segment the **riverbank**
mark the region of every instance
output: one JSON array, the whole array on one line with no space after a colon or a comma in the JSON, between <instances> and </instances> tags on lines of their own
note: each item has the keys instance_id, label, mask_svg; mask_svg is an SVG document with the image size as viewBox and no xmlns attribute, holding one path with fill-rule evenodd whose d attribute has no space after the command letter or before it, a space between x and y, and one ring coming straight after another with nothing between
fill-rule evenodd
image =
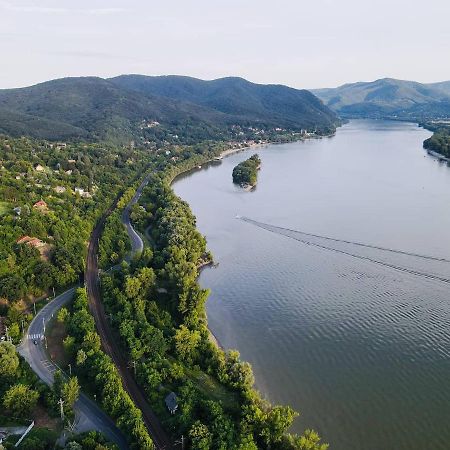
<instances>
[{"instance_id":1,"label":"riverbank","mask_svg":"<svg viewBox=\"0 0 450 450\"><path fill-rule=\"evenodd\" d=\"M436 158L440 161L443 161L450 162L450 158L448 158L441 154L432 150L428 150L427 148L427 151L428 155L432 156Z\"/></svg>"},{"instance_id":2,"label":"riverbank","mask_svg":"<svg viewBox=\"0 0 450 450\"><path fill-rule=\"evenodd\" d=\"M230 173L234 165L248 154L227 158L222 164L179 181L174 186L177 195L189 203L198 219L198 225L220 265L217 270L206 270L200 277L201 287L212 290L207 305L208 323L226 349L237 348L253 368L257 388L274 403L287 403L302 412L292 431L301 431L305 425L318 429L336 450L373 450L384 448L419 450L426 448L446 448L442 443L449 433L439 405L449 404L449 393L441 389L445 379L445 355L431 343L437 338L447 346L450 339L448 316L450 308L446 299L447 286L326 251L262 230L257 230L235 219L238 214L265 222L314 233L376 242L386 247L396 247L446 255L445 243L450 217L442 211L450 183L450 172L445 164L434 161L422 150L422 143L431 133L407 122L354 121L339 130L335 138L267 148L260 152L264 167L256 192L248 195L230 187ZM389 255L387 260L401 264L406 262L419 270L448 274L448 266L435 262L411 261L409 257ZM375 421L388 432L382 436L366 425ZM362 255L379 256L378 251L359 249ZM210 205L220 205L212 215ZM408 392L417 392L413 399ZM364 405L371 403L370 412Z\"/></svg>"}]
</instances>

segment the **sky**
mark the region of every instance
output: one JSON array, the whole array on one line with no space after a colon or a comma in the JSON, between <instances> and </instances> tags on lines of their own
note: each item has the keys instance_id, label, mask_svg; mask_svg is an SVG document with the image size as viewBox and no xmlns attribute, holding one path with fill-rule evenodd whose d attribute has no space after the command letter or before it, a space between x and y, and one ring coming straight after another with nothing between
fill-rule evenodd
<instances>
[{"instance_id":1,"label":"sky","mask_svg":"<svg viewBox=\"0 0 450 450\"><path fill-rule=\"evenodd\" d=\"M153 75L176 74L212 79L227 76L240 76L255 82L283 84L298 88L334 87L345 83L389 77L427 82L450 80L450 0L444 0L313 0L126 0L70 0L0 0L0 52L2 59L0 70L0 88L22 87L51 79L69 76L95 76L108 77L126 73Z\"/></svg>"}]
</instances>

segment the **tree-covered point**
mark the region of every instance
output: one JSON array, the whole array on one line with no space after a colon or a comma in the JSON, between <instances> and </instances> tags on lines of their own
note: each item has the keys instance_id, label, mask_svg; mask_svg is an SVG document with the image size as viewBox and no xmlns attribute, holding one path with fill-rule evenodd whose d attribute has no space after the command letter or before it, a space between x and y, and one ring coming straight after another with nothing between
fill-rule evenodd
<instances>
[{"instance_id":1,"label":"tree-covered point","mask_svg":"<svg viewBox=\"0 0 450 450\"><path fill-rule=\"evenodd\" d=\"M433 151L442 155L445 157L450 158L450 126L434 126L434 133L431 137L424 141L424 147L425 149ZM427 126L427 128L432 128L431 126Z\"/></svg>"},{"instance_id":2,"label":"tree-covered point","mask_svg":"<svg viewBox=\"0 0 450 450\"><path fill-rule=\"evenodd\" d=\"M261 164L261 160L257 154L254 154L253 156L234 167L232 174L233 182L242 186L252 186L256 185L257 179L257 174Z\"/></svg>"}]
</instances>

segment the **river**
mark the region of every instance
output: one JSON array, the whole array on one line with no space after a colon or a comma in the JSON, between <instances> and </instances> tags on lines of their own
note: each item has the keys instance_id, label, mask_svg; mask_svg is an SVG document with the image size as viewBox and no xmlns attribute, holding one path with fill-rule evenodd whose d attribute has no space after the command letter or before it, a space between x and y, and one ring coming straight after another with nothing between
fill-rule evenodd
<instances>
[{"instance_id":1,"label":"river","mask_svg":"<svg viewBox=\"0 0 450 450\"><path fill-rule=\"evenodd\" d=\"M450 263L359 246L353 242L450 259L450 167L427 155L421 144L431 133L411 123L357 120L342 126L334 137L280 145L271 145L257 151L263 161L256 189L248 193L232 184L231 173L234 166L254 153L254 149L229 156L219 165L211 165L182 176L173 184L176 193L189 202L219 266L202 271L199 283L212 291L206 307L210 326L224 348L235 348L252 364L258 389L272 402L288 404L302 413L293 426L294 432L314 427L335 450L434 450L450 448L450 389L447 384L450 377ZM237 215L248 217L261 223L349 241L337 242L271 227L265 228L237 219Z\"/></svg>"}]
</instances>

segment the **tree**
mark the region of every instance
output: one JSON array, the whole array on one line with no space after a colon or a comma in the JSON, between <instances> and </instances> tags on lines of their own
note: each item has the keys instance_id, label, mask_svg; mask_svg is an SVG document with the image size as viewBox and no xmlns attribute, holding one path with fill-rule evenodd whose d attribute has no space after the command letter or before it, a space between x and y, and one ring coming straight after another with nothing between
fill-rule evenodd
<instances>
[{"instance_id":1,"label":"tree","mask_svg":"<svg viewBox=\"0 0 450 450\"><path fill-rule=\"evenodd\" d=\"M138 298L139 294L141 287L141 281L136 277L127 276L125 283L125 293L129 299Z\"/></svg>"},{"instance_id":2,"label":"tree","mask_svg":"<svg viewBox=\"0 0 450 450\"><path fill-rule=\"evenodd\" d=\"M194 450L208 450L211 448L212 440L212 436L207 426L199 421L196 421L191 427L189 431L189 437L191 440L191 448Z\"/></svg>"},{"instance_id":3,"label":"tree","mask_svg":"<svg viewBox=\"0 0 450 450\"><path fill-rule=\"evenodd\" d=\"M74 441L70 441L64 448L67 450L83 450L83 449L82 445Z\"/></svg>"},{"instance_id":4,"label":"tree","mask_svg":"<svg viewBox=\"0 0 450 450\"><path fill-rule=\"evenodd\" d=\"M313 430L307 429L301 436L293 435L287 435L286 438L287 443L286 447L291 448L297 450L328 450L329 445L324 443L320 443L321 439L318 433Z\"/></svg>"},{"instance_id":5,"label":"tree","mask_svg":"<svg viewBox=\"0 0 450 450\"><path fill-rule=\"evenodd\" d=\"M176 351L179 357L183 360L188 362L192 362L193 355L199 344L201 340L201 336L199 331L192 331L188 329L185 325L181 325L177 330L174 337Z\"/></svg>"},{"instance_id":6,"label":"tree","mask_svg":"<svg viewBox=\"0 0 450 450\"><path fill-rule=\"evenodd\" d=\"M3 399L3 404L6 409L11 412L12 415L16 417L26 417L35 406L39 397L39 393L31 389L27 386L23 384L16 384L9 388L6 392Z\"/></svg>"},{"instance_id":7,"label":"tree","mask_svg":"<svg viewBox=\"0 0 450 450\"><path fill-rule=\"evenodd\" d=\"M61 390L61 394L66 406L72 409L74 404L78 398L79 394L80 388L77 377L71 377L68 382L64 383Z\"/></svg>"},{"instance_id":8,"label":"tree","mask_svg":"<svg viewBox=\"0 0 450 450\"><path fill-rule=\"evenodd\" d=\"M84 350L83 349L79 349L76 356L76 362L77 366L82 366L85 362L87 358L87 356Z\"/></svg>"},{"instance_id":9,"label":"tree","mask_svg":"<svg viewBox=\"0 0 450 450\"><path fill-rule=\"evenodd\" d=\"M66 353L67 354L70 356L72 356L75 350L75 338L72 336L68 335L63 341L63 346Z\"/></svg>"},{"instance_id":10,"label":"tree","mask_svg":"<svg viewBox=\"0 0 450 450\"><path fill-rule=\"evenodd\" d=\"M8 329L8 333L14 343L15 343L19 342L21 333L20 334L20 329L18 323L15 322L11 324Z\"/></svg>"},{"instance_id":11,"label":"tree","mask_svg":"<svg viewBox=\"0 0 450 450\"><path fill-rule=\"evenodd\" d=\"M298 414L291 407L275 406L267 413L263 419L263 424L261 433L260 433L266 445L270 447L274 443L280 442L285 432L291 425L294 419Z\"/></svg>"},{"instance_id":12,"label":"tree","mask_svg":"<svg viewBox=\"0 0 450 450\"><path fill-rule=\"evenodd\" d=\"M64 308L61 308L57 315L57 318L58 322L62 323L66 323L70 315L69 310L68 312L67 308L63 307Z\"/></svg>"},{"instance_id":13,"label":"tree","mask_svg":"<svg viewBox=\"0 0 450 450\"><path fill-rule=\"evenodd\" d=\"M0 342L0 376L6 376L10 377L15 375L18 369L19 365L19 359L16 353L14 345L8 342Z\"/></svg>"}]
</instances>

